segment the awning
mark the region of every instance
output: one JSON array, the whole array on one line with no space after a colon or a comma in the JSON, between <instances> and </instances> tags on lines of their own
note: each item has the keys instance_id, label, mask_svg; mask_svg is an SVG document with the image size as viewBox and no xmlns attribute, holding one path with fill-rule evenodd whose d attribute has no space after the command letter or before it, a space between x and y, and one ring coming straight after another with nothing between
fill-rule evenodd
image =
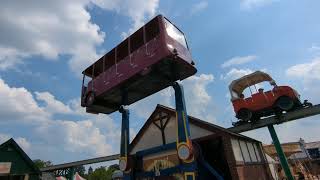
<instances>
[{"instance_id":1,"label":"awning","mask_svg":"<svg viewBox=\"0 0 320 180\"><path fill-rule=\"evenodd\" d=\"M273 81L273 80L270 75L261 71L256 71L256 72L246 75L236 80L232 81L230 85L229 84L229 89L232 97L233 96L235 92L238 96L248 87L254 85L261 82L268 81Z\"/></svg>"}]
</instances>

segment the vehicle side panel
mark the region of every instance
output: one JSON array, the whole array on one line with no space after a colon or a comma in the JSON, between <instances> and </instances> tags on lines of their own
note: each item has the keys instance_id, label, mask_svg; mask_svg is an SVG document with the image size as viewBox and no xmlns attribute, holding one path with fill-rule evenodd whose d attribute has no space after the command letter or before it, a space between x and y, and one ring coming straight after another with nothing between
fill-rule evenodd
<instances>
[{"instance_id":1,"label":"vehicle side panel","mask_svg":"<svg viewBox=\"0 0 320 180\"><path fill-rule=\"evenodd\" d=\"M253 112L265 109L272 108L273 108L274 104L279 97L283 96L287 96L295 100L298 98L291 87L287 86L279 86L271 90L266 92L253 94L252 97L251 97L244 99L239 99L235 100L231 103L233 103L234 110L236 113L241 109L248 109Z\"/></svg>"}]
</instances>

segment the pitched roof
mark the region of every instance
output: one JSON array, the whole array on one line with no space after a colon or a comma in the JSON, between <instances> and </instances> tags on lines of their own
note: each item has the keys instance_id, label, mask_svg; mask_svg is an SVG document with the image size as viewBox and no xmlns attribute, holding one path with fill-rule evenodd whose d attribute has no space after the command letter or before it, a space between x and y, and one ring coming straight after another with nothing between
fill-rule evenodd
<instances>
[{"instance_id":1,"label":"pitched roof","mask_svg":"<svg viewBox=\"0 0 320 180\"><path fill-rule=\"evenodd\" d=\"M0 149L7 146L13 147L16 151L17 152L20 154L23 159L35 172L40 173L40 170L39 169L29 157L23 150L14 140L15 139L11 138L9 140L0 145Z\"/></svg>"},{"instance_id":2,"label":"pitched roof","mask_svg":"<svg viewBox=\"0 0 320 180\"><path fill-rule=\"evenodd\" d=\"M143 126L132 141L130 145L132 149L135 145L136 145L143 135L145 131L146 131L150 124L152 124L152 123L156 116L162 112L164 112L172 116L174 116L177 114L176 113L175 109L159 104L158 104L155 109L151 115L147 120ZM188 115L189 122L209 131L217 132L217 131L225 133L242 138L249 139L252 141L254 141L259 142L259 141L237 133L235 133L227 129L222 127L194 117Z\"/></svg>"}]
</instances>

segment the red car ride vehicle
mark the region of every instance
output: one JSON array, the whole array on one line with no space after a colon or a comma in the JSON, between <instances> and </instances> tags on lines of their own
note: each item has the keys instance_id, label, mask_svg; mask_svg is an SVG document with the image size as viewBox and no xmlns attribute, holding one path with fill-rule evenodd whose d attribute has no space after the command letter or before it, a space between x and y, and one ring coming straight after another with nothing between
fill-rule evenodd
<instances>
[{"instance_id":1,"label":"red car ride vehicle","mask_svg":"<svg viewBox=\"0 0 320 180\"><path fill-rule=\"evenodd\" d=\"M234 109L237 118L244 122L253 121L260 119L260 117L281 113L284 111L289 111L294 109L298 107L303 105L300 101L300 96L297 91L292 88L288 86L278 86L272 78L266 73L259 71L253 73L240 78L231 82L229 88L231 95L231 99ZM270 91L265 91L261 88L257 89L255 85L262 82L269 82L273 87ZM244 97L243 92L248 87L251 93L251 97ZM253 94L250 86L254 86L257 92Z\"/></svg>"},{"instance_id":2,"label":"red car ride vehicle","mask_svg":"<svg viewBox=\"0 0 320 180\"><path fill-rule=\"evenodd\" d=\"M118 110L121 105L128 105L157 92L171 85L177 80L182 80L196 73L196 69L194 65L184 33L162 15L158 15L123 41L117 46L107 53L86 69L83 72L83 78L81 98L81 106L86 107L86 111L90 113L103 113L108 114Z\"/></svg>"}]
</instances>

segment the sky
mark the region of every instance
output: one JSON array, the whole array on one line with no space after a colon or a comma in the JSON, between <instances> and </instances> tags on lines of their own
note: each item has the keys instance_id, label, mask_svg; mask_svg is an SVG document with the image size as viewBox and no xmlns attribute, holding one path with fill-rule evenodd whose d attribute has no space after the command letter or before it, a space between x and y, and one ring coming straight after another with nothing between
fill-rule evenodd
<instances>
[{"instance_id":1,"label":"sky","mask_svg":"<svg viewBox=\"0 0 320 180\"><path fill-rule=\"evenodd\" d=\"M0 8L0 144L12 137L28 154L33 159L50 160L55 164L114 154L119 152L121 118L117 112L110 115L90 115L80 106L81 72L88 66L157 14L163 14L180 28L185 34L198 70L197 74L181 82L184 87L188 114L227 128L232 126L232 122L236 121L230 100L228 85L232 80L257 70L262 70L272 75L279 85L291 85L301 94L302 99L307 99L315 104L320 103L320 36L319 9L320 1L316 0L303 1L289 0L192 0L185 1L157 0L117 0L71 0L67 1L59 0L54 1L32 0L27 2L15 0L3 0ZM174 107L173 89L167 88L130 106L130 135L132 140L158 103ZM275 126L281 142L297 141L300 137L308 141L319 141L320 116L313 117ZM243 133L264 143L271 143L271 138L266 128Z\"/></svg>"}]
</instances>

